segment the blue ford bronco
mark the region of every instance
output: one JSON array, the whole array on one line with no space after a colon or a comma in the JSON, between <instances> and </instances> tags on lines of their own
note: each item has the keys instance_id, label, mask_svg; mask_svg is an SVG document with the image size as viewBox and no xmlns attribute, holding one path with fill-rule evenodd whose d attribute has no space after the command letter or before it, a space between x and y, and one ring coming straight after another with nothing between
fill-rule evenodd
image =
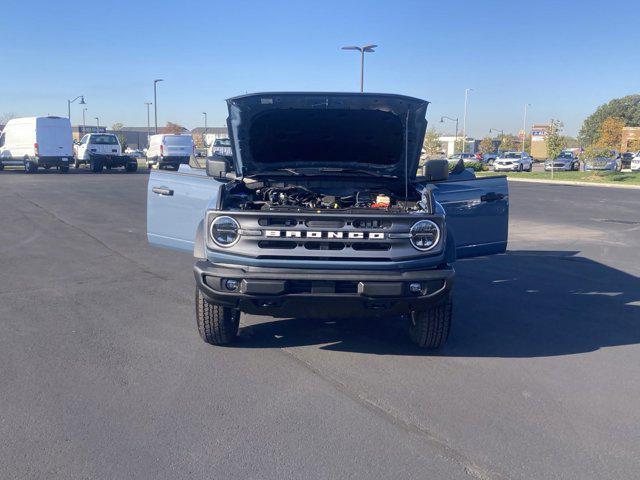
<instances>
[{"instance_id":1,"label":"blue ford bronco","mask_svg":"<svg viewBox=\"0 0 640 480\"><path fill-rule=\"evenodd\" d=\"M147 231L150 244L192 252L195 258L195 307L198 330L204 341L218 346L232 342L238 333L240 314L245 313L283 317L368 317L381 315L405 319L411 340L421 346L434 349L443 346L451 327L453 266L457 259L503 253L507 245L508 217L508 189L505 177L478 178L460 162L450 173L447 160L427 162L419 177L417 173L426 126L427 101L394 94L310 93L253 93L229 99L227 123L232 155L207 158L206 168L198 169L184 165L177 171L151 171L148 184Z\"/></svg>"}]
</instances>

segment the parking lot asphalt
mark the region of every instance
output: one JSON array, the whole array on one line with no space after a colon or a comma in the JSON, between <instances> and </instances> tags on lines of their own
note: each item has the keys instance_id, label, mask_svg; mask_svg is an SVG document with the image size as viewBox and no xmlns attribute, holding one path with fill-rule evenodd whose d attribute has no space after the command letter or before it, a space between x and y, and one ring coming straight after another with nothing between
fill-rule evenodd
<instances>
[{"instance_id":1,"label":"parking lot asphalt","mask_svg":"<svg viewBox=\"0 0 640 480\"><path fill-rule=\"evenodd\" d=\"M197 335L193 309L194 284L191 255L148 247L145 234L146 173L91 175L84 172L26 174L6 171L0 174L0 478L94 479L135 478L325 478L632 479L640 472L640 344L640 192L555 185L511 184L510 244L507 255L458 261L453 330L446 348L435 355L409 345L400 319L388 318L355 323L244 317L238 344L224 348L205 345Z\"/></svg>"}]
</instances>

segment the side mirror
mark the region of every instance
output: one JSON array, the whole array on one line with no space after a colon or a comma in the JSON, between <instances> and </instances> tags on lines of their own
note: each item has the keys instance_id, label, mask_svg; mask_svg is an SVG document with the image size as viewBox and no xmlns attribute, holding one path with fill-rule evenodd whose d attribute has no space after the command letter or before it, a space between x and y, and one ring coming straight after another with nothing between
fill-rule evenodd
<instances>
[{"instance_id":1,"label":"side mirror","mask_svg":"<svg viewBox=\"0 0 640 480\"><path fill-rule=\"evenodd\" d=\"M224 178L229 170L227 161L223 157L216 156L206 159L206 171L208 176L216 178Z\"/></svg>"}]
</instances>

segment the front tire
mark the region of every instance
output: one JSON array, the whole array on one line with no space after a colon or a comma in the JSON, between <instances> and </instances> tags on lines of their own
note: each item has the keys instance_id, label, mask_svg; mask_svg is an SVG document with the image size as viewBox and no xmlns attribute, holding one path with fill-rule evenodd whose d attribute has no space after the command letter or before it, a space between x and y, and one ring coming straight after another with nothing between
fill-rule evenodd
<instances>
[{"instance_id":1,"label":"front tire","mask_svg":"<svg viewBox=\"0 0 640 480\"><path fill-rule=\"evenodd\" d=\"M452 303L449 298L446 302L434 306L426 310L411 312L409 322L409 335L412 342L423 348L431 349L435 350L441 348L447 340L451 326L452 314Z\"/></svg>"},{"instance_id":2,"label":"front tire","mask_svg":"<svg viewBox=\"0 0 640 480\"><path fill-rule=\"evenodd\" d=\"M24 165L25 173L32 174L32 173L36 173L38 168L36 163L31 160L27 157L24 161Z\"/></svg>"},{"instance_id":3,"label":"front tire","mask_svg":"<svg viewBox=\"0 0 640 480\"><path fill-rule=\"evenodd\" d=\"M68 173L69 171L69 166L67 165L63 165L59 167L59 173L63 174L64 173Z\"/></svg>"},{"instance_id":4,"label":"front tire","mask_svg":"<svg viewBox=\"0 0 640 480\"><path fill-rule=\"evenodd\" d=\"M137 163L134 164L132 163L125 165L125 171L129 173L133 173L137 171L138 167Z\"/></svg>"},{"instance_id":5,"label":"front tire","mask_svg":"<svg viewBox=\"0 0 640 480\"><path fill-rule=\"evenodd\" d=\"M236 337L238 332L240 316L240 312L230 307L226 307L209 302L199 289L200 288L196 288L195 298L196 308L196 319L199 333L202 339L207 343L213 345L226 345L232 342Z\"/></svg>"},{"instance_id":6,"label":"front tire","mask_svg":"<svg viewBox=\"0 0 640 480\"><path fill-rule=\"evenodd\" d=\"M98 159L92 158L90 161L90 168L93 173L101 173L103 168L103 166L102 162Z\"/></svg>"}]
</instances>

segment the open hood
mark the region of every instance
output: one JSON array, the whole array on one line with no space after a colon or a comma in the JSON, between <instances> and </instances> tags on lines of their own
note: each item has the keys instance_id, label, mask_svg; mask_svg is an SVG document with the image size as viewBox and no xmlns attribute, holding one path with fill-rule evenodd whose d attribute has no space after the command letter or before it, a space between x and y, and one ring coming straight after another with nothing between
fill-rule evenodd
<instances>
[{"instance_id":1,"label":"open hood","mask_svg":"<svg viewBox=\"0 0 640 480\"><path fill-rule=\"evenodd\" d=\"M427 123L425 117L428 101L399 95L366 93L311 93L283 92L250 94L227 99L229 116L227 120L236 172L239 176L261 175L280 169L321 169L332 174L338 169L359 170L396 178L398 183L404 183L405 175L411 180L415 178Z\"/></svg>"}]
</instances>

